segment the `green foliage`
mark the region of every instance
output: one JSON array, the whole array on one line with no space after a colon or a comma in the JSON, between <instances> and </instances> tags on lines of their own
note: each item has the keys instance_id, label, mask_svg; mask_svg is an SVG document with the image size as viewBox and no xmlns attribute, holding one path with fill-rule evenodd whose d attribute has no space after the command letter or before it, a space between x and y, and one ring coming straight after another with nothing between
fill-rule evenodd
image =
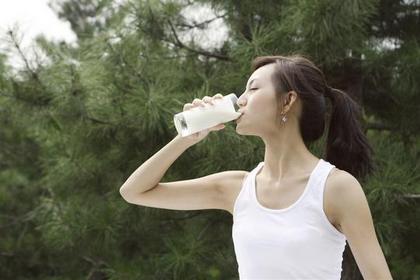
<instances>
[{"instance_id":1,"label":"green foliage","mask_svg":"<svg viewBox=\"0 0 420 280\"><path fill-rule=\"evenodd\" d=\"M119 195L119 188L132 172L176 135L172 117L189 101L218 93L242 93L250 70L250 62L256 55L305 53L322 67L331 83L360 98L363 109L365 127L374 149L378 172L362 183L372 212L378 237L395 279L417 280L420 274L418 236L419 199L412 195L420 193L419 175L420 119L415 117L419 109L419 36L411 23L415 18L407 7L410 3L371 0L269 1L128 1L117 8L109 1L67 1L55 8L61 17L70 21L79 39L76 46L51 42L41 36L35 42L48 58L48 62L21 69L15 74L5 62L6 54L0 54L0 145L0 273L2 279L237 279L237 266L231 241L231 216L222 211L171 211L127 204ZM164 176L163 182L199 177L224 170L251 170L265 153L260 139L240 137L231 123L226 129L208 136L205 140L182 154ZM205 50L195 41L183 42L176 32L197 29L180 11L192 4L210 6L227 24L230 36L220 49ZM313 153L322 156L325 138L309 146ZM395 48L381 47L381 43L391 36L399 43ZM99 17L105 13L106 21L100 25ZM400 26L390 19L398 17Z\"/></svg>"}]
</instances>

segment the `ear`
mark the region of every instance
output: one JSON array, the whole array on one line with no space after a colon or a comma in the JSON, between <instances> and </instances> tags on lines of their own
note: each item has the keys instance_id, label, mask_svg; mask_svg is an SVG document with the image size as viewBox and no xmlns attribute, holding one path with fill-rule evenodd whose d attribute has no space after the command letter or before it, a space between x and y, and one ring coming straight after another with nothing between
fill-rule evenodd
<instances>
[{"instance_id":1,"label":"ear","mask_svg":"<svg viewBox=\"0 0 420 280\"><path fill-rule=\"evenodd\" d=\"M283 108L282 113L283 114L287 113L291 108L293 104L297 101L297 93L294 91L290 91L286 93L283 98L282 101L283 102L282 107Z\"/></svg>"}]
</instances>

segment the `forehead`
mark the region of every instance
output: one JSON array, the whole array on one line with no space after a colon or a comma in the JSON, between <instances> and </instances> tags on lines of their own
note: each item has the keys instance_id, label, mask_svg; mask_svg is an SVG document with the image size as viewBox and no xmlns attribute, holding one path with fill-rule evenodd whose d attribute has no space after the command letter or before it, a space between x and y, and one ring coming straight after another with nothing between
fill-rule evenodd
<instances>
[{"instance_id":1,"label":"forehead","mask_svg":"<svg viewBox=\"0 0 420 280\"><path fill-rule=\"evenodd\" d=\"M263 66L255 70L251 75L248 80L248 85L249 85L255 81L257 82L259 81L266 82L270 81L271 77L272 72L273 73L275 66L276 65L272 63Z\"/></svg>"}]
</instances>

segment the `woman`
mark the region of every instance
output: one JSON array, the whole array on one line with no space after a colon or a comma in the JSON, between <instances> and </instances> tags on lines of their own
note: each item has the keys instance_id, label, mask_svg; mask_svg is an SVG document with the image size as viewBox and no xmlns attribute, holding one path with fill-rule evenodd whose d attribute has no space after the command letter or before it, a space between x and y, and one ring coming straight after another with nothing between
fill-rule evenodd
<instances>
[{"instance_id":1,"label":"woman","mask_svg":"<svg viewBox=\"0 0 420 280\"><path fill-rule=\"evenodd\" d=\"M248 81L245 91L238 100L239 111L243 113L237 121L237 134L259 136L265 144L264 160L249 172L237 170L217 173L195 179L161 183L161 179L169 167L186 149L204 139L210 131L224 129L224 125L220 124L210 129L183 138L179 135L139 167L127 180L119 190L126 202L145 206L179 210L222 209L230 212L233 216L232 234L240 279L340 279L342 268L342 256L347 240L364 279L393 279L390 272L376 236L370 211L363 189L356 178L362 178L373 171L371 156L372 150L359 124L360 108L346 93L328 86L322 71L302 55L257 57L252 64L253 72ZM307 148L307 144L320 138L323 134L326 126L327 100L332 102L325 160L317 158ZM223 97L219 94L212 97L205 97L184 105L184 111L196 106L211 106L213 100Z\"/></svg>"}]
</instances>

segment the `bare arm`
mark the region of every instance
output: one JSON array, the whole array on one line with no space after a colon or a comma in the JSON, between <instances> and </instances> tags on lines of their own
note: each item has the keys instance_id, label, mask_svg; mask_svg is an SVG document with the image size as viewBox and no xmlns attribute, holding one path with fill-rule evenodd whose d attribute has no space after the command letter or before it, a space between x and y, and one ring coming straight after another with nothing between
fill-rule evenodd
<instances>
[{"instance_id":1,"label":"bare arm","mask_svg":"<svg viewBox=\"0 0 420 280\"><path fill-rule=\"evenodd\" d=\"M193 144L191 142L177 135L177 136L135 170L120 188L120 193L126 200L130 200L130 197L135 196L141 193L145 192L154 187L159 183L166 172L176 159L187 149Z\"/></svg>"},{"instance_id":2,"label":"bare arm","mask_svg":"<svg viewBox=\"0 0 420 280\"><path fill-rule=\"evenodd\" d=\"M346 172L342 172L330 182L335 195L334 204L335 212L337 213L338 221L345 235L360 271L365 279L389 280L393 279L385 258L377 238L372 217L367 199L361 186L357 179Z\"/></svg>"},{"instance_id":3,"label":"bare arm","mask_svg":"<svg viewBox=\"0 0 420 280\"><path fill-rule=\"evenodd\" d=\"M178 135L166 145L133 172L120 188L120 193L125 200L129 202L137 201L139 194L143 194L157 186L166 172L173 163L186 149L202 140L208 135L210 131L214 131L222 129L225 127L222 123L211 128L198 132L186 137L182 137ZM188 103L184 105L184 111L197 106L204 106L204 103L208 103L212 104L212 100L216 98L223 98L222 94L216 94L213 98L206 96L202 100L198 99L194 99L193 103Z\"/></svg>"}]
</instances>

